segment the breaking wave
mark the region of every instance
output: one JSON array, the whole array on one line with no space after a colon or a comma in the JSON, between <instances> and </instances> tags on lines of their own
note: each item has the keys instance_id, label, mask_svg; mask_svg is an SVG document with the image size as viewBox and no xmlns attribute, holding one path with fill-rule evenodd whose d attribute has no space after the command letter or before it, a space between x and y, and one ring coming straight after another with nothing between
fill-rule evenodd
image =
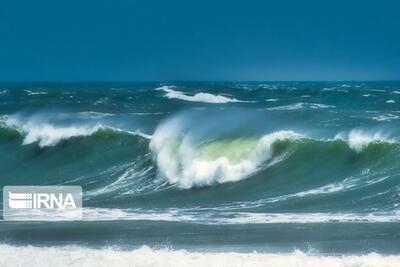
<instances>
[{"instance_id":1,"label":"breaking wave","mask_svg":"<svg viewBox=\"0 0 400 267\"><path fill-rule=\"evenodd\" d=\"M165 97L172 99L178 99L186 101L196 102L211 103L218 104L234 102L248 102L246 101L242 101L234 98L230 98L222 95L215 95L208 93L202 93L204 92L193 94L195 95L188 95L183 92L172 89L176 87L173 86L162 86L155 89L156 90L161 90L165 92L166 92Z\"/></svg>"},{"instance_id":2,"label":"breaking wave","mask_svg":"<svg viewBox=\"0 0 400 267\"><path fill-rule=\"evenodd\" d=\"M336 141L337 139L347 141L348 144L350 148L358 152L362 151L364 149L371 144L384 143L395 143L395 140L391 139L388 134L385 134L379 131L377 132L367 132L360 130L351 130L348 134L344 133L340 133L335 136Z\"/></svg>"},{"instance_id":3,"label":"breaking wave","mask_svg":"<svg viewBox=\"0 0 400 267\"><path fill-rule=\"evenodd\" d=\"M48 247L20 246L0 245L0 264L6 266L82 266L98 266L99 262L105 266L109 265L146 267L157 266L172 266L176 267L185 266L190 266L194 267L199 266L250 266L255 267L259 266L290 267L294 266L311 267L327 266L342 267L378 267L382 266L391 267L398 267L400 264L400 256L383 255L375 253L360 255L336 256L322 256L305 253L297 249L291 253L260 253L254 252L250 253L228 252L191 252L186 250L160 249L155 249L145 246L132 250L120 250L116 248L111 248L95 249L78 246Z\"/></svg>"},{"instance_id":4,"label":"breaking wave","mask_svg":"<svg viewBox=\"0 0 400 267\"><path fill-rule=\"evenodd\" d=\"M197 145L192 143L189 137L182 136L177 138L173 132L172 136L165 132L164 128L160 128L155 133L150 145L151 149L156 156L157 165L162 174L173 184L177 184L183 188L190 188L196 186L203 186L238 181L246 178L269 165L279 161L279 159L271 160L274 152L273 147L275 143L280 141L300 139L303 135L290 131L280 131L265 135L260 138L248 138L228 139L205 141ZM281 155L281 160L284 156L285 155Z\"/></svg>"},{"instance_id":5,"label":"breaking wave","mask_svg":"<svg viewBox=\"0 0 400 267\"><path fill-rule=\"evenodd\" d=\"M22 119L17 116L8 116L3 123L3 127L14 129L23 135L22 145L28 145L33 143L37 143L39 147L44 148L42 147L54 146L62 141L77 137L90 136L100 131L106 131L108 130L116 132L121 132L140 136L147 139L151 139L151 135L144 134L138 131L130 131L114 127L97 122L86 124L73 123L64 125L60 124L55 124L48 121L36 118ZM99 118L97 114L95 114L95 118ZM94 116L91 112L89 116Z\"/></svg>"}]
</instances>

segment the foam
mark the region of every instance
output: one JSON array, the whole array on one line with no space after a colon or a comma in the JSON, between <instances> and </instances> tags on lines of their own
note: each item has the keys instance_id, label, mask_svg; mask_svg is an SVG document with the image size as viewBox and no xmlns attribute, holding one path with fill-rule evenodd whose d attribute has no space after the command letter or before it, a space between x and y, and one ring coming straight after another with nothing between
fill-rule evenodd
<instances>
[{"instance_id":1,"label":"foam","mask_svg":"<svg viewBox=\"0 0 400 267\"><path fill-rule=\"evenodd\" d=\"M375 253L360 255L336 256L327 256L308 254L296 249L291 253L259 253L255 252L249 253L227 252L190 252L186 250L160 249L155 249L145 246L129 251L125 251L114 248L93 249L79 246L45 247L0 245L0 265L9 266L38 266L42 267L51 266L122 266L149 267L153 266L166 267L179 267L228 266L232 267L239 266L243 267L248 266L255 267L259 266L270 267L291 267L295 266L310 267L318 267L322 266L329 267L398 267L400 264L400 256L383 255Z\"/></svg>"},{"instance_id":2,"label":"foam","mask_svg":"<svg viewBox=\"0 0 400 267\"><path fill-rule=\"evenodd\" d=\"M23 90L29 95L45 95L49 93L41 91L37 91Z\"/></svg>"},{"instance_id":3,"label":"foam","mask_svg":"<svg viewBox=\"0 0 400 267\"><path fill-rule=\"evenodd\" d=\"M108 126L99 123L84 125L76 124L78 125L56 125L41 119L33 119L25 121L20 120L18 117L12 116L6 117L5 126L14 128L25 135L22 144L27 145L37 142L40 147L55 146L60 142L75 137L89 136L100 130L109 129L118 132L122 132L134 135L137 135L150 140L153 136L136 131L130 131Z\"/></svg>"},{"instance_id":4,"label":"foam","mask_svg":"<svg viewBox=\"0 0 400 267\"><path fill-rule=\"evenodd\" d=\"M385 142L387 143L391 143L395 142L391 139L390 139L388 135L378 131L379 132L365 132L361 130L351 130L347 135L343 133L340 133L336 135L334 139L339 140L347 141L349 147L357 152L361 152L371 144L376 143L381 143Z\"/></svg>"},{"instance_id":5,"label":"foam","mask_svg":"<svg viewBox=\"0 0 400 267\"><path fill-rule=\"evenodd\" d=\"M267 108L267 110L295 110L308 108L311 109L320 109L333 108L336 106L316 103L305 103L299 102L301 103L290 104L292 105L279 106L275 107Z\"/></svg>"},{"instance_id":6,"label":"foam","mask_svg":"<svg viewBox=\"0 0 400 267\"><path fill-rule=\"evenodd\" d=\"M399 213L393 212L371 213L327 213L315 212L293 213L283 213L273 212L269 213L255 212L237 212L221 209L221 207L211 208L202 211L197 208L193 209L179 209L175 208L163 210L122 209L108 208L97 208L87 207L83 209L83 221L140 221L144 220L151 221L158 221L179 222L192 223L206 225L229 225L252 224L262 224L291 223L303 224L316 223L335 223L339 222L354 223L377 223L400 222Z\"/></svg>"},{"instance_id":7,"label":"foam","mask_svg":"<svg viewBox=\"0 0 400 267\"><path fill-rule=\"evenodd\" d=\"M57 144L61 141L74 137L87 136L91 135L101 128L101 126L97 125L93 127L79 126L56 127L49 124L42 124L40 125L27 125L22 127L22 131L26 134L23 141L23 145L27 145L36 142L38 142L39 147L53 146Z\"/></svg>"},{"instance_id":8,"label":"foam","mask_svg":"<svg viewBox=\"0 0 400 267\"><path fill-rule=\"evenodd\" d=\"M166 92L165 98L166 97L172 99L178 99L186 101L196 102L211 103L217 104L235 102L245 102L247 101L242 101L234 98L230 98L222 95L215 95L208 93L202 93L204 92L197 93L193 96L187 95L183 92L175 90L172 89L176 87L170 86L162 86L155 89L156 90L161 90L165 92Z\"/></svg>"},{"instance_id":9,"label":"foam","mask_svg":"<svg viewBox=\"0 0 400 267\"><path fill-rule=\"evenodd\" d=\"M378 121L387 121L396 120L400 118L398 115L388 113L388 114L376 116L369 117L373 120Z\"/></svg>"}]
</instances>

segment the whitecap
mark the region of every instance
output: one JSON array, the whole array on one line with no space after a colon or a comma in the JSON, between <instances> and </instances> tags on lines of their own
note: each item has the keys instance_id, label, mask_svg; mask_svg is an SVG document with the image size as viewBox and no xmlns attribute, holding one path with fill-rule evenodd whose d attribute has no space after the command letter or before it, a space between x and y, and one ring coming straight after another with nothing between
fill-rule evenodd
<instances>
[{"instance_id":1,"label":"whitecap","mask_svg":"<svg viewBox=\"0 0 400 267\"><path fill-rule=\"evenodd\" d=\"M323 104L317 103L303 103L299 102L301 103L297 103L289 105L279 106L268 108L266 109L269 110L294 110L307 108L312 109L322 109L333 108L336 106Z\"/></svg>"},{"instance_id":2,"label":"whitecap","mask_svg":"<svg viewBox=\"0 0 400 267\"><path fill-rule=\"evenodd\" d=\"M197 102L209 103L218 104L227 103L234 102L232 103L239 102L249 102L247 101L242 101L235 98L231 98L221 95L212 95L214 94L200 92L193 95L188 95L185 93L180 91L174 90L175 86L162 86L155 89L156 90L161 90L165 92L166 92L165 97L172 99L178 99L186 101Z\"/></svg>"},{"instance_id":3,"label":"whitecap","mask_svg":"<svg viewBox=\"0 0 400 267\"><path fill-rule=\"evenodd\" d=\"M14 128L23 134L24 138L22 142L23 145L27 145L38 142L39 147L55 146L60 142L75 137L89 136L100 130L105 129L110 129L114 131L128 133L128 134L137 135L150 140L153 137L139 131L131 131L104 125L99 123L84 125L80 124L60 125L53 124L47 121L43 121L39 119L33 119L25 121L13 116L8 116L4 124L8 127Z\"/></svg>"},{"instance_id":4,"label":"whitecap","mask_svg":"<svg viewBox=\"0 0 400 267\"><path fill-rule=\"evenodd\" d=\"M27 94L28 92L28 95L45 95L49 93L42 91L38 91L24 90Z\"/></svg>"},{"instance_id":5,"label":"whitecap","mask_svg":"<svg viewBox=\"0 0 400 267\"><path fill-rule=\"evenodd\" d=\"M388 134L385 134L379 131L377 132L368 132L360 130L352 130L348 133L340 133L336 135L334 139L337 140L342 140L347 142L350 148L357 152L361 152L371 144L376 143L380 143L384 142L388 143L392 143L395 141L390 138Z\"/></svg>"}]
</instances>

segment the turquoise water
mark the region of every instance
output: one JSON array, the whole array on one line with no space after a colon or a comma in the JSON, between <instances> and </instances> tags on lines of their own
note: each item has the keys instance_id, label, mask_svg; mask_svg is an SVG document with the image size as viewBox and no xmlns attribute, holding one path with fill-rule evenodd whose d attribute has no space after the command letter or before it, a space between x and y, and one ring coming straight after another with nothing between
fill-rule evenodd
<instances>
[{"instance_id":1,"label":"turquoise water","mask_svg":"<svg viewBox=\"0 0 400 267\"><path fill-rule=\"evenodd\" d=\"M289 253L296 249L319 254L366 254L372 252L397 255L400 249L400 218L399 207L400 177L400 82L335 82L189 83L4 83L0 85L0 185L82 185L84 192L84 220L72 222L0 222L0 242L5 246L25 245L46 246L76 245L87 248L100 248L107 246L125 250L135 249L145 245L155 249L164 247L194 251Z\"/></svg>"}]
</instances>

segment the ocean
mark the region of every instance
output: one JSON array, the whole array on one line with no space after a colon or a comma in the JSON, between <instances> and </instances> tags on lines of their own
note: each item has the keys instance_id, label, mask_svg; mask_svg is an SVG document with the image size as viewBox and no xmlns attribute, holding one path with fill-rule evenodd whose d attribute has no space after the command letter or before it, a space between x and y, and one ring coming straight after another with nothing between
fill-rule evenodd
<instances>
[{"instance_id":1,"label":"ocean","mask_svg":"<svg viewBox=\"0 0 400 267\"><path fill-rule=\"evenodd\" d=\"M70 221L0 221L0 266L194 266L395 266L400 267L400 82L192 82L24 83L0 83L0 185L78 185L83 187L83 220Z\"/></svg>"}]
</instances>

